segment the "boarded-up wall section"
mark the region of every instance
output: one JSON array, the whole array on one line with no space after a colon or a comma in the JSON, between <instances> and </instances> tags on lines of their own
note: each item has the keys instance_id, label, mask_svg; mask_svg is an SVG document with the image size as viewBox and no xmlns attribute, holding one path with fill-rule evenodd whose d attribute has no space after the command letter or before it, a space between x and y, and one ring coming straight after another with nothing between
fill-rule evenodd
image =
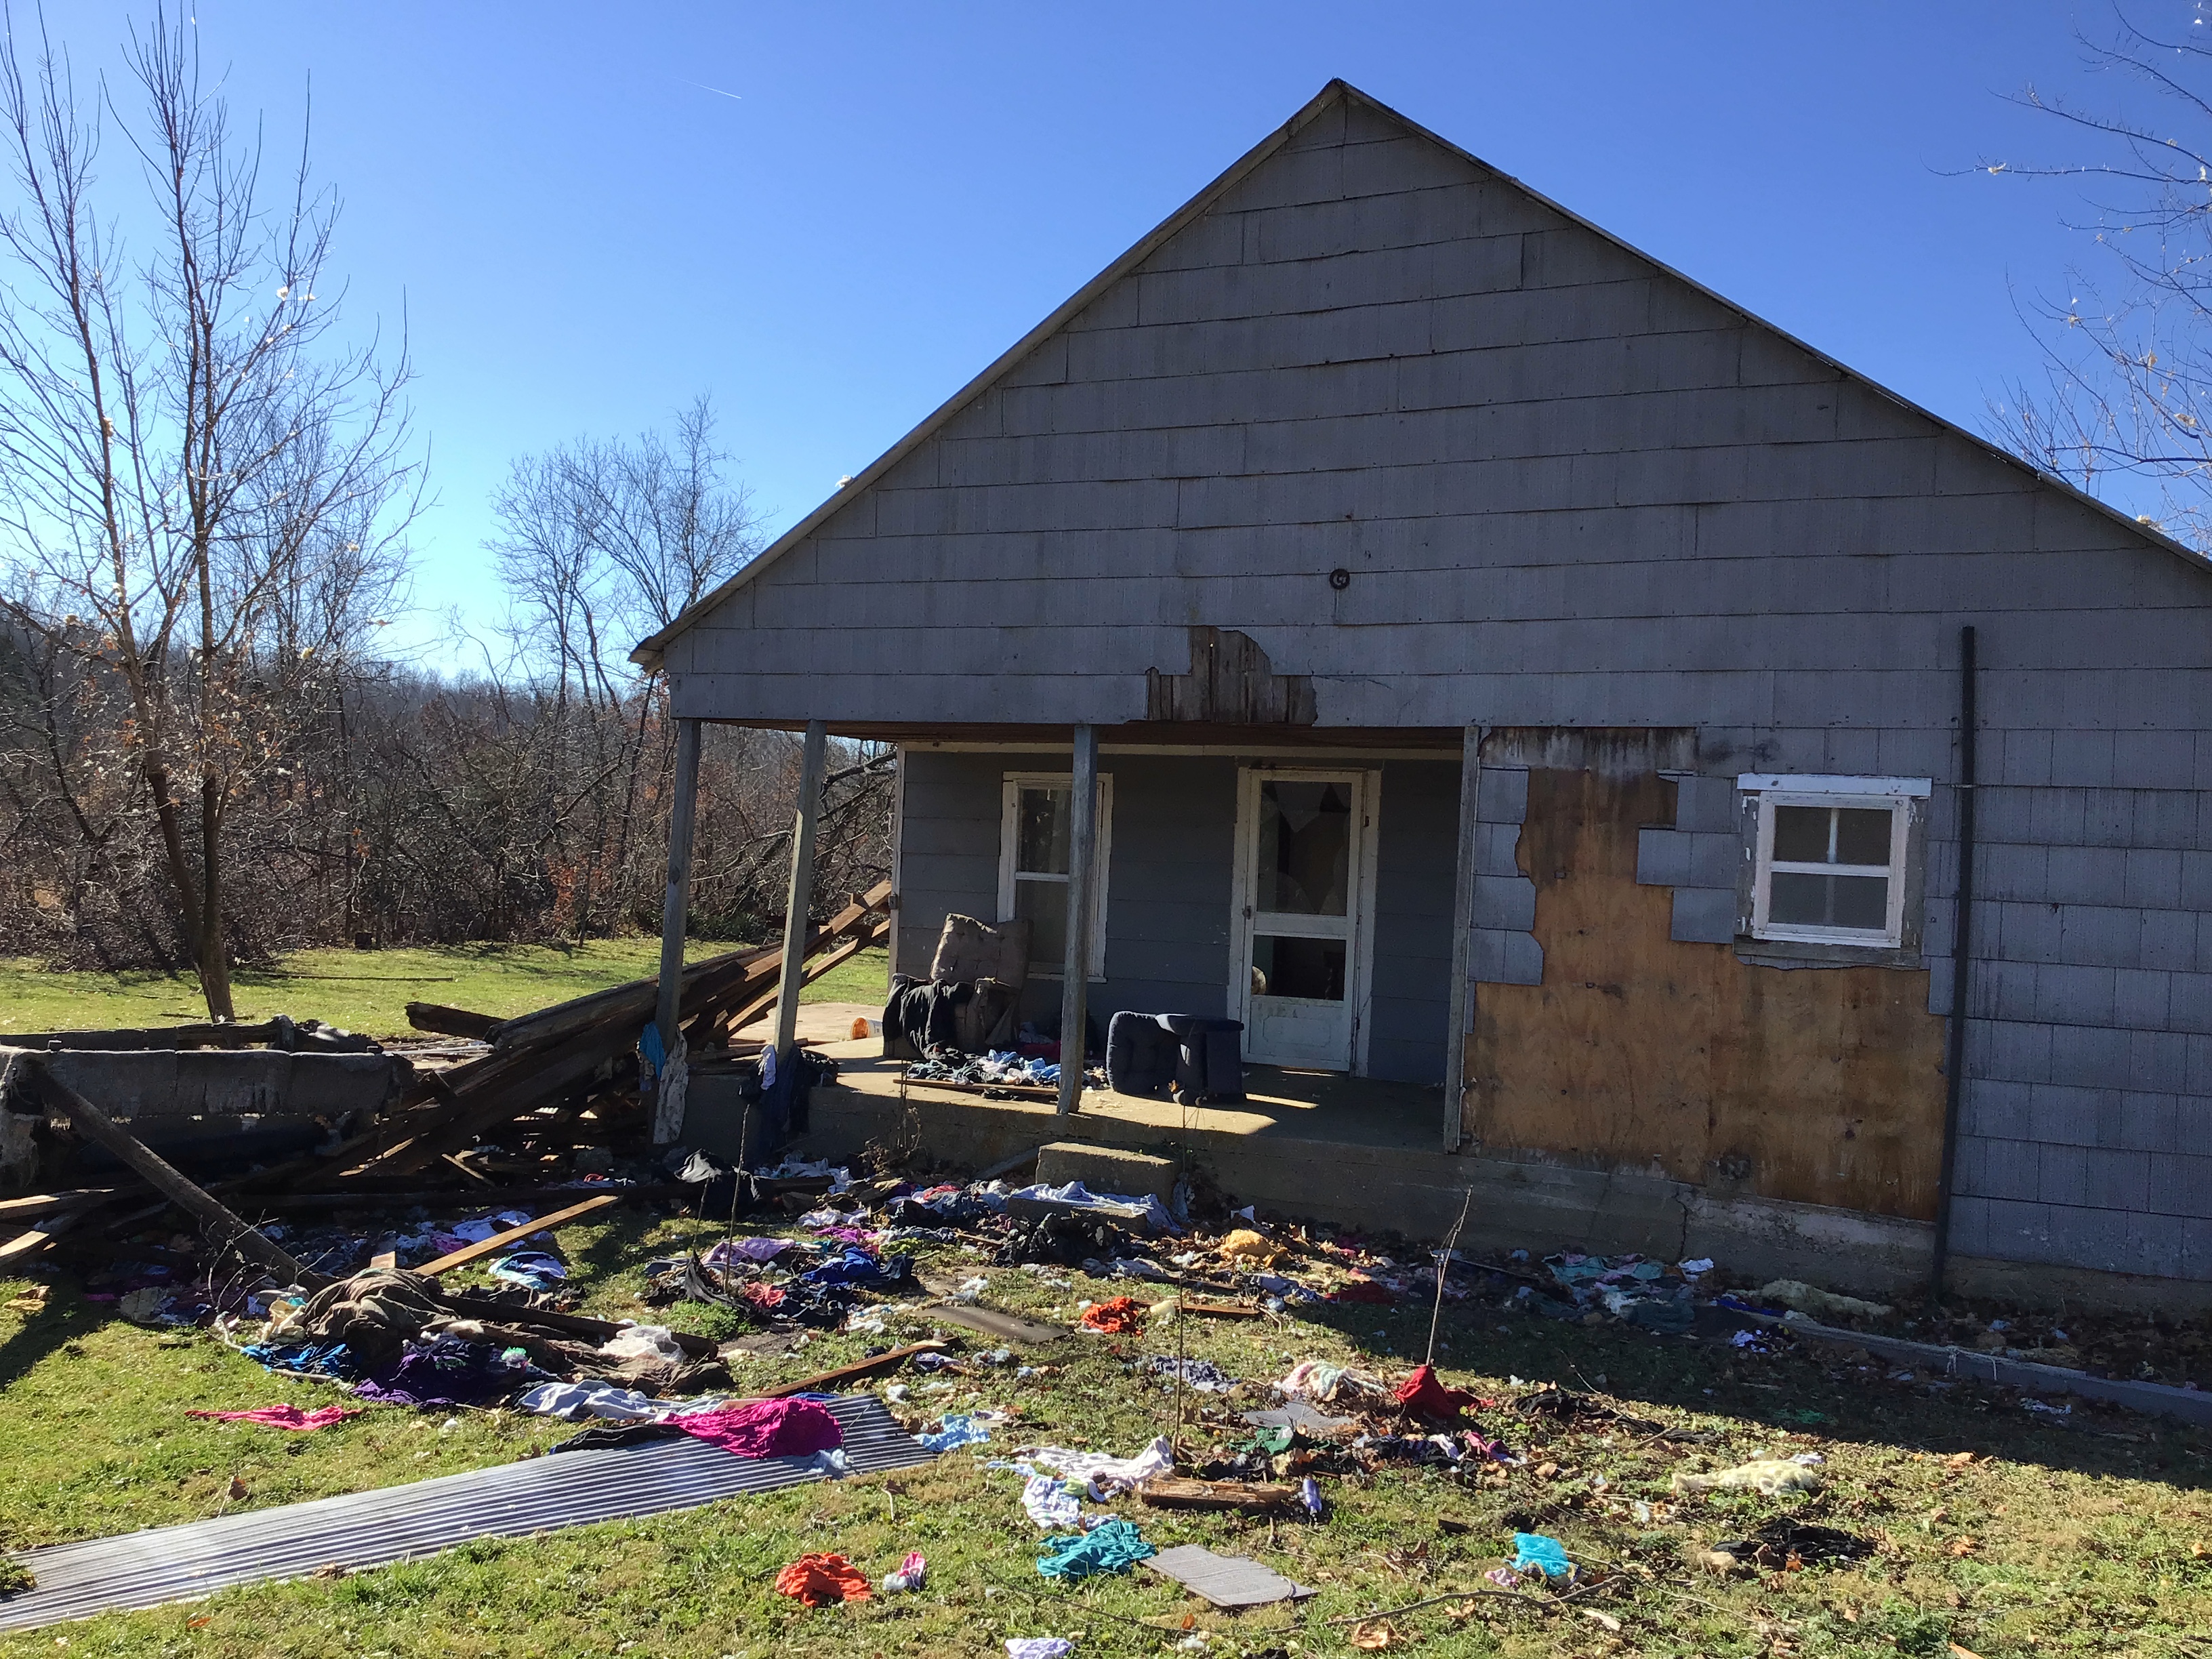
<instances>
[{"instance_id":1,"label":"boarded-up wall section","mask_svg":"<svg viewBox=\"0 0 2212 1659\"><path fill-rule=\"evenodd\" d=\"M1709 1188L1922 1219L1933 1217L1943 1109L1943 1020L1929 1014L1925 971L1875 968L1778 969L1742 963L1729 945L1682 944L1670 939L1671 890L1637 884L1638 830L1674 822L1674 784L1654 774L1623 777L1583 770L1534 769L1516 861L1538 889L1534 932L1545 951L1542 985L1481 987L1468 1054L1465 1127L1477 1151L1534 1152L1582 1167L1657 1171Z\"/></svg>"}]
</instances>

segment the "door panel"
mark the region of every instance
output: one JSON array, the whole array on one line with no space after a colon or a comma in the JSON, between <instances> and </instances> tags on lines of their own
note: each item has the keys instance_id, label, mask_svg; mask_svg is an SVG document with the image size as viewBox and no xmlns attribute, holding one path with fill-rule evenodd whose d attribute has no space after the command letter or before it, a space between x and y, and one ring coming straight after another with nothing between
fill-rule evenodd
<instances>
[{"instance_id":1,"label":"door panel","mask_svg":"<svg viewBox=\"0 0 2212 1659\"><path fill-rule=\"evenodd\" d=\"M1367 819L1364 774L1269 774L1253 780L1245 798L1238 936L1247 1056L1257 1061L1338 1070L1352 1069L1363 843Z\"/></svg>"}]
</instances>

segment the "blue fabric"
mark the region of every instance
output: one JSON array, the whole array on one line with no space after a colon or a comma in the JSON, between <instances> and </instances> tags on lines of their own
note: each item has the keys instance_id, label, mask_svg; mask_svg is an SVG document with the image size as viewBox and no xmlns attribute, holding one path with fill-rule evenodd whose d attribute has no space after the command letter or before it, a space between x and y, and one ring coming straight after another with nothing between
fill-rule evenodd
<instances>
[{"instance_id":1,"label":"blue fabric","mask_svg":"<svg viewBox=\"0 0 2212 1659\"><path fill-rule=\"evenodd\" d=\"M947 1414L943 1418L939 1431L915 1436L916 1443L933 1454L941 1454L964 1445L985 1443L989 1439L988 1432L969 1414Z\"/></svg>"},{"instance_id":2,"label":"blue fabric","mask_svg":"<svg viewBox=\"0 0 2212 1659\"><path fill-rule=\"evenodd\" d=\"M801 1277L807 1282L822 1286L856 1286L872 1287L902 1284L912 1276L912 1257L902 1254L878 1258L857 1246L848 1247L838 1256L826 1259Z\"/></svg>"},{"instance_id":3,"label":"blue fabric","mask_svg":"<svg viewBox=\"0 0 2212 1659\"><path fill-rule=\"evenodd\" d=\"M1516 1571L1541 1571L1547 1578L1570 1577L1574 1571L1560 1540L1547 1535L1516 1532L1514 1535L1516 1555L1510 1565Z\"/></svg>"},{"instance_id":4,"label":"blue fabric","mask_svg":"<svg viewBox=\"0 0 2212 1659\"><path fill-rule=\"evenodd\" d=\"M1042 1546L1048 1553L1037 1559L1039 1574L1048 1577L1075 1579L1102 1573L1127 1571L1137 1562L1157 1554L1155 1547L1143 1540L1133 1523L1117 1518L1103 1522L1090 1532L1047 1537Z\"/></svg>"},{"instance_id":5,"label":"blue fabric","mask_svg":"<svg viewBox=\"0 0 2212 1659\"><path fill-rule=\"evenodd\" d=\"M239 1352L268 1368L349 1381L359 1375L358 1365L345 1344L272 1343L243 1346Z\"/></svg>"}]
</instances>

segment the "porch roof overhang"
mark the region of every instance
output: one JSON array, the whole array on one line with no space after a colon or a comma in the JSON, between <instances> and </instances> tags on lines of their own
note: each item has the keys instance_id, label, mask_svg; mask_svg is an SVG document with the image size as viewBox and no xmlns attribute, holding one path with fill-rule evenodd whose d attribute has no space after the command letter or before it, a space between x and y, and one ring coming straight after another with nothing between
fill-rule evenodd
<instances>
[{"instance_id":1,"label":"porch roof overhang","mask_svg":"<svg viewBox=\"0 0 2212 1659\"><path fill-rule=\"evenodd\" d=\"M1438 758L1459 758L1465 735L1459 726L1324 726L1277 724L1133 721L1097 726L1100 749L1115 752L1207 750L1225 753L1301 751L1356 751L1377 755L1435 752ZM830 737L918 748L988 748L1051 750L1072 745L1073 728L1066 724L997 722L981 723L832 721L826 727ZM707 722L762 730L801 732L805 720L757 719L719 720L707 717Z\"/></svg>"}]
</instances>

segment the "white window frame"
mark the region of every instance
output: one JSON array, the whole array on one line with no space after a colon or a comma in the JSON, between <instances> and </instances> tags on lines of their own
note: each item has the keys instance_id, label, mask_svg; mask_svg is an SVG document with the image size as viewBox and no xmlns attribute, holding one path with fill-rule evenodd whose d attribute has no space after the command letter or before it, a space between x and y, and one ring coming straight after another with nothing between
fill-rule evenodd
<instances>
[{"instance_id":1,"label":"white window frame","mask_svg":"<svg viewBox=\"0 0 2212 1659\"><path fill-rule=\"evenodd\" d=\"M1066 884L1068 876L1019 872L1016 868L1019 840L1019 796L1023 788L1073 788L1071 773L1011 773L1004 775L999 877L999 916L1001 921L1014 918L1017 879ZM1104 981L1112 805L1112 774L1103 771L1098 773L1089 979L1093 982ZM1031 979L1058 981L1065 978L1064 963L1045 966L1033 962L1029 969Z\"/></svg>"},{"instance_id":2,"label":"white window frame","mask_svg":"<svg viewBox=\"0 0 2212 1659\"><path fill-rule=\"evenodd\" d=\"M1931 780L1749 774L1739 775L1738 789L1756 799L1758 808L1753 852L1751 935L1757 939L1895 949L1903 942L1915 800L1923 800L1931 793ZM1776 807L1887 809L1893 817L1888 862L1881 866L1777 862L1773 857ZM1888 881L1886 925L1880 930L1776 923L1768 919L1771 878L1778 870L1784 873L1881 875Z\"/></svg>"}]
</instances>

